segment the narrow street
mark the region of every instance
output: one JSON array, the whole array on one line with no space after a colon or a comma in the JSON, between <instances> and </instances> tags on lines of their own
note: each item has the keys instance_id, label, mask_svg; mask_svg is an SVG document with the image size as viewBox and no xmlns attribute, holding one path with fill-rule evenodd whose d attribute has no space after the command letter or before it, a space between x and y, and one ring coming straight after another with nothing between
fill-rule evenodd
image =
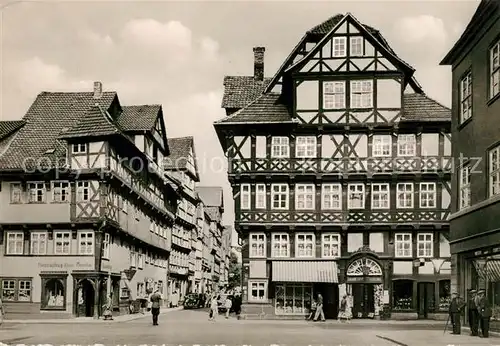
<instances>
[{"instance_id":1,"label":"narrow street","mask_svg":"<svg viewBox=\"0 0 500 346\"><path fill-rule=\"evenodd\" d=\"M500 344L499 338L481 339L468 336L468 332L464 330L463 335L457 336L443 333L443 322L420 323L410 322L354 321L349 324L340 324L335 321L320 322L290 321L237 320L233 317L227 320L220 316L216 322L208 321L207 311L195 310L184 310L161 315L159 327L151 326L150 316L128 322L114 323L104 322L100 323L62 324L5 324L1 326L0 341L6 344L42 344L61 345L65 344L82 345L102 344L107 345L228 345L343 345L362 346L366 345L381 346L460 345L491 345Z\"/></svg>"}]
</instances>

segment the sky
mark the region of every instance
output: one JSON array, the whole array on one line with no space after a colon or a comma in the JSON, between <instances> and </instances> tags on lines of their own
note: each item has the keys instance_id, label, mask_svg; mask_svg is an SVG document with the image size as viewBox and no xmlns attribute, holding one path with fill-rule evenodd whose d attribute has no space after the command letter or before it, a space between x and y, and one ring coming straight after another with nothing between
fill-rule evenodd
<instances>
[{"instance_id":1,"label":"sky","mask_svg":"<svg viewBox=\"0 0 500 346\"><path fill-rule=\"evenodd\" d=\"M214 121L226 116L221 104L224 75L253 75L253 46L265 46L265 75L272 76L306 31L336 14L349 12L362 22L379 29L398 55L416 69L416 76L426 94L447 106L451 104L451 70L449 66L439 66L440 61L462 33L480 1L326 1L322 2L270 1L154 1L102 1L8 2L1 0L0 120L21 119L40 91L93 91L93 81L102 81L104 90L116 90L123 105L158 103L163 105L168 137L194 136L202 186L223 186L225 203L224 224L234 224L234 207L231 189L227 180L226 161L212 125Z\"/></svg>"}]
</instances>

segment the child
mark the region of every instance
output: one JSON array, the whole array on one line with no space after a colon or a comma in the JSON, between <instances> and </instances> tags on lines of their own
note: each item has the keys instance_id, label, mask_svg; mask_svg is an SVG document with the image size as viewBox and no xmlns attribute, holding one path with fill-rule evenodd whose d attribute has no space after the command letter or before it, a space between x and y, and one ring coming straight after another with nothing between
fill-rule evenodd
<instances>
[{"instance_id":1,"label":"child","mask_svg":"<svg viewBox=\"0 0 500 346\"><path fill-rule=\"evenodd\" d=\"M227 297L225 302L226 314L225 318L228 319L230 314L230 312L232 305L232 300L228 297Z\"/></svg>"}]
</instances>

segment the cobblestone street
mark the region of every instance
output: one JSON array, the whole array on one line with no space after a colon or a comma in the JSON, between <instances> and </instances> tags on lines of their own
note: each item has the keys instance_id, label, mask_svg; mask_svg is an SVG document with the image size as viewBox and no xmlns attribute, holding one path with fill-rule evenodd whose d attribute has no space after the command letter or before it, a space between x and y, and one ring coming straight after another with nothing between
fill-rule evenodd
<instances>
[{"instance_id":1,"label":"cobblestone street","mask_svg":"<svg viewBox=\"0 0 500 346\"><path fill-rule=\"evenodd\" d=\"M339 324L334 321L312 323L303 321L239 321L233 318L227 320L220 318L215 322L208 321L206 311L179 311L163 314L160 318L160 327L151 326L150 316L128 322L112 323L50 324L15 324L7 323L1 326L0 341L7 344L50 344L57 345L68 344L87 345L97 343L107 345L139 345L143 344L156 345L261 345L350 345L354 346L371 345L375 346L406 345L410 346L431 345L500 345L499 338L484 339L469 337L467 331L458 336L443 334L442 322L417 323L413 322L403 323L367 321L354 321L350 324Z\"/></svg>"}]
</instances>

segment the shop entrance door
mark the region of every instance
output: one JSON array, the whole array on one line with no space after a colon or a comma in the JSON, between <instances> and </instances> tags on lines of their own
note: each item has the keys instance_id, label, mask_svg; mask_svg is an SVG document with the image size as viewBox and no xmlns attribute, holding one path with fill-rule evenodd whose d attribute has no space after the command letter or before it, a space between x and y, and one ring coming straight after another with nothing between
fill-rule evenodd
<instances>
[{"instance_id":1,"label":"shop entrance door","mask_svg":"<svg viewBox=\"0 0 500 346\"><path fill-rule=\"evenodd\" d=\"M419 282L417 285L417 292L418 298L417 302L418 314L418 318L423 319L427 319L429 311L434 308L435 284L430 282Z\"/></svg>"},{"instance_id":2,"label":"shop entrance door","mask_svg":"<svg viewBox=\"0 0 500 346\"><path fill-rule=\"evenodd\" d=\"M323 284L314 284L314 295L316 298L319 292L323 298L323 309L326 319L336 319L338 315L338 308L339 304L338 297L338 284L327 284L321 283Z\"/></svg>"},{"instance_id":3,"label":"shop entrance door","mask_svg":"<svg viewBox=\"0 0 500 346\"><path fill-rule=\"evenodd\" d=\"M357 283L352 285L353 307L353 318L369 318L369 314L374 314L375 309L374 304L374 284L368 283Z\"/></svg>"}]
</instances>

